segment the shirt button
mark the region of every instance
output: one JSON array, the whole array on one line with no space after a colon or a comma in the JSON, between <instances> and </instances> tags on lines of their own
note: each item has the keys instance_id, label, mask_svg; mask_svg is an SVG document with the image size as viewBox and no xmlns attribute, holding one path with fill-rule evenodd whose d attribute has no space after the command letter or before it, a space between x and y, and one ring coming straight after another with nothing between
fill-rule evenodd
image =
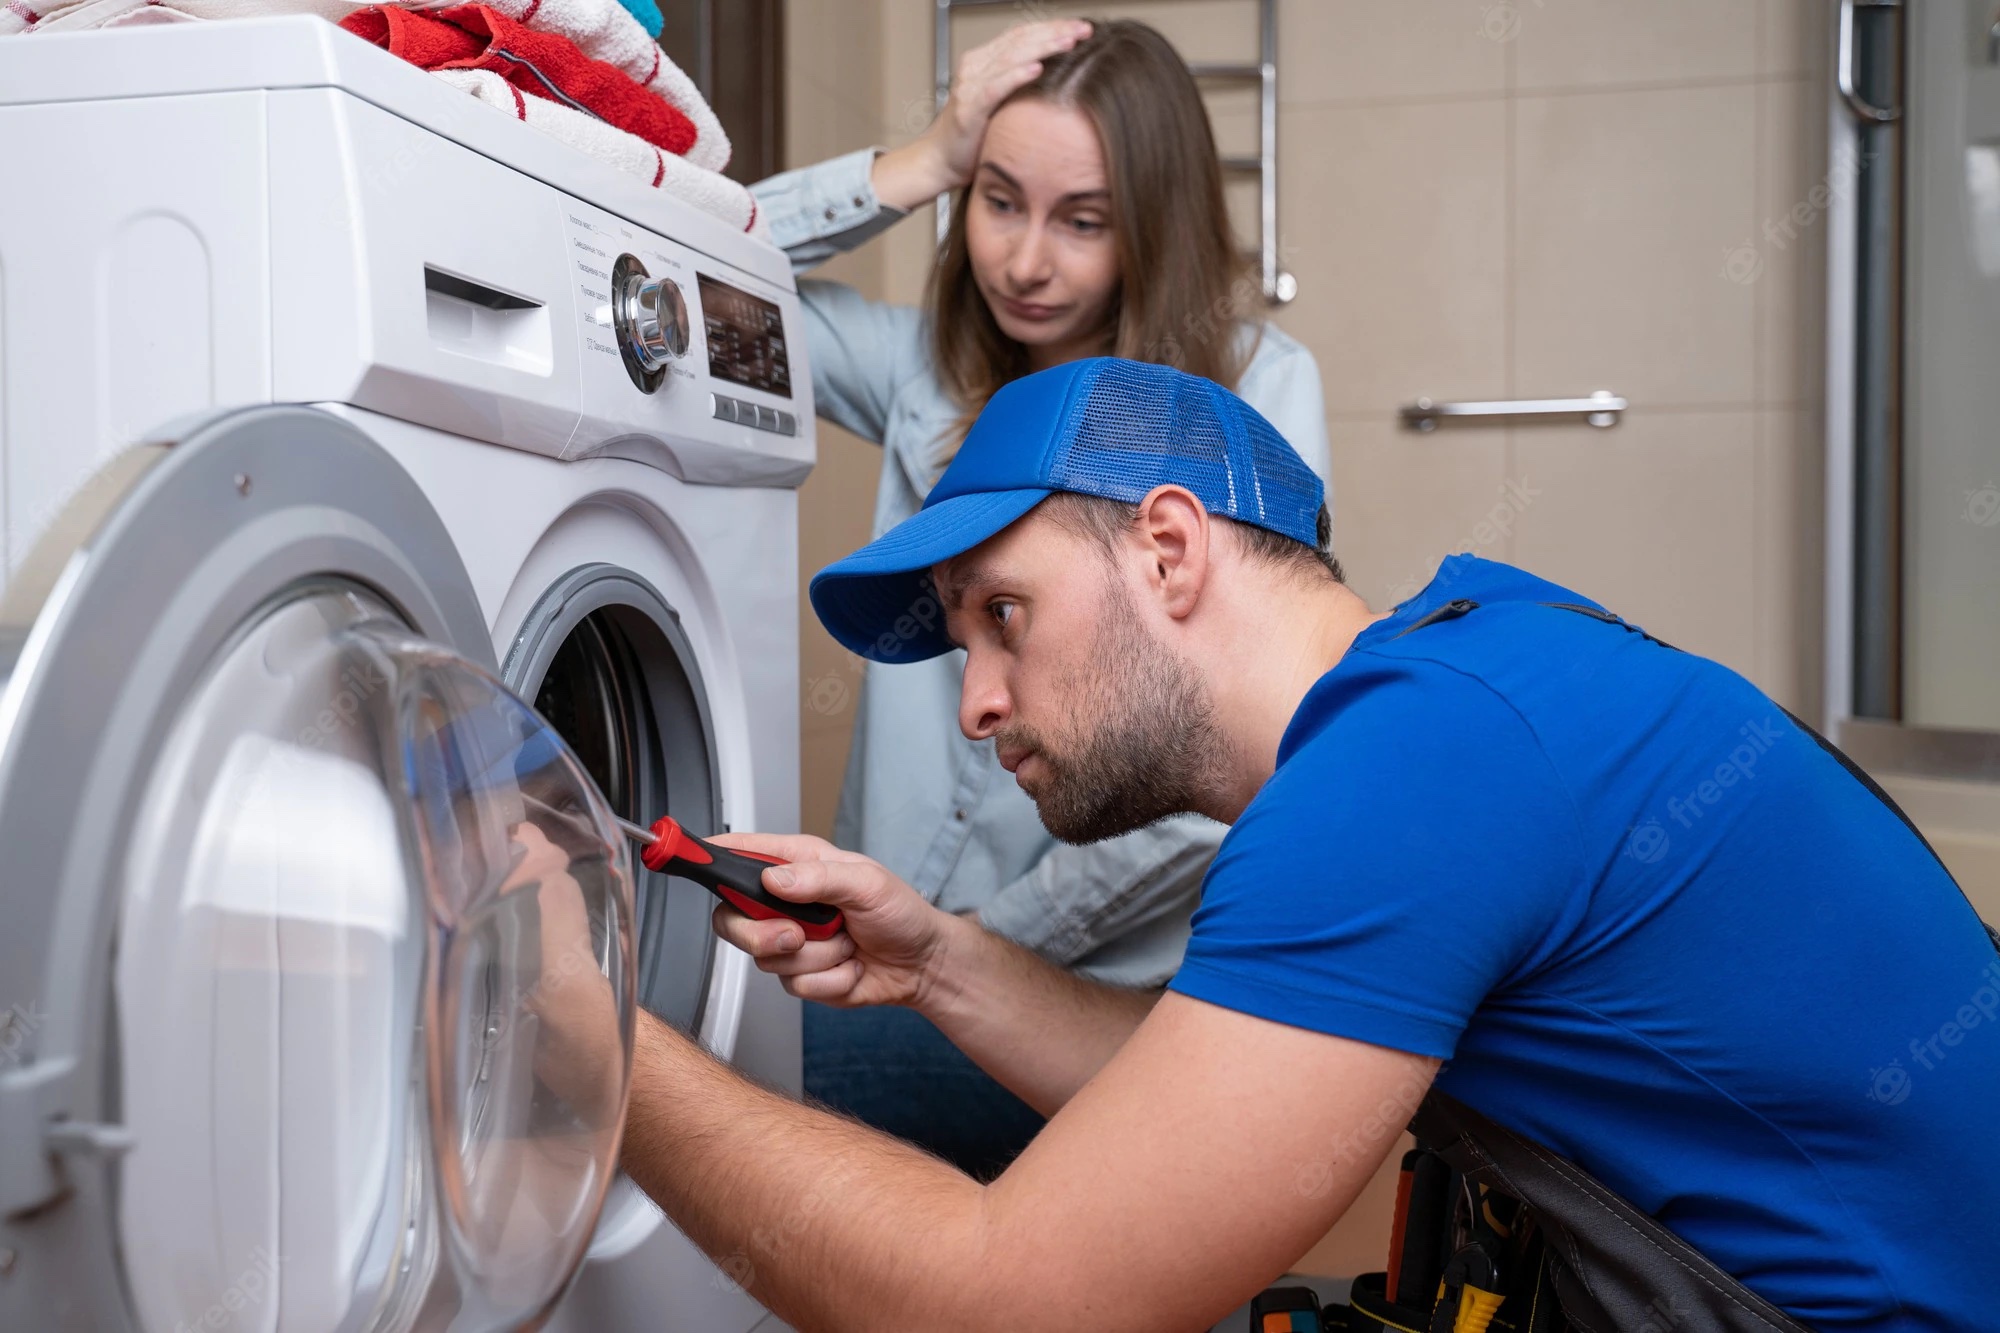
<instances>
[{"instance_id":1,"label":"shirt button","mask_svg":"<svg viewBox=\"0 0 2000 1333\"><path fill-rule=\"evenodd\" d=\"M852 201L853 206L858 209L865 207L865 198L862 196L855 196Z\"/></svg>"},{"instance_id":2,"label":"shirt button","mask_svg":"<svg viewBox=\"0 0 2000 1333\"><path fill-rule=\"evenodd\" d=\"M830 206L825 209L824 216L825 220L830 221L834 220L837 215L837 211L834 207Z\"/></svg>"},{"instance_id":3,"label":"shirt button","mask_svg":"<svg viewBox=\"0 0 2000 1333\"><path fill-rule=\"evenodd\" d=\"M963 822L967 819L967 812L963 809L959 809L954 812L954 818L956 821Z\"/></svg>"}]
</instances>

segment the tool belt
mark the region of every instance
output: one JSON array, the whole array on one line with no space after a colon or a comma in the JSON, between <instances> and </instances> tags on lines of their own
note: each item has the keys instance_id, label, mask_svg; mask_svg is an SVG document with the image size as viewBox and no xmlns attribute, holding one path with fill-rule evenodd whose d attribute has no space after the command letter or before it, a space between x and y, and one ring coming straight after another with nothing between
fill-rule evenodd
<instances>
[{"instance_id":1,"label":"tool belt","mask_svg":"<svg viewBox=\"0 0 2000 1333\"><path fill-rule=\"evenodd\" d=\"M1698 1333L1813 1333L1579 1166L1441 1092L1430 1091L1409 1127L1420 1145L1403 1157L1388 1270L1355 1278L1348 1305L1322 1308L1306 1288L1273 1288L1252 1307L1251 1333L1310 1327L1302 1307L1310 1299L1322 1329L1349 1333ZM1891 811L1935 858L1928 840L1879 784L1833 743L1787 710L1785 715ZM1458 599L1439 607L1404 631L1404 635L1476 611L1479 603ZM1592 605L1547 603L1637 634L1645 632ZM1986 924L1985 931L2000 951L2000 931ZM1294 1293L1296 1302L1265 1301L1279 1293ZM1301 1310L1298 1315L1259 1314L1266 1310Z\"/></svg>"},{"instance_id":2,"label":"tool belt","mask_svg":"<svg viewBox=\"0 0 2000 1333\"><path fill-rule=\"evenodd\" d=\"M1810 1330L1743 1285L1684 1241L1570 1161L1489 1119L1445 1094L1432 1091L1411 1124L1420 1146L1404 1157L1389 1270L1357 1278L1347 1307L1322 1312L1322 1327L1356 1333L1570 1333L1806 1333Z\"/></svg>"}]
</instances>

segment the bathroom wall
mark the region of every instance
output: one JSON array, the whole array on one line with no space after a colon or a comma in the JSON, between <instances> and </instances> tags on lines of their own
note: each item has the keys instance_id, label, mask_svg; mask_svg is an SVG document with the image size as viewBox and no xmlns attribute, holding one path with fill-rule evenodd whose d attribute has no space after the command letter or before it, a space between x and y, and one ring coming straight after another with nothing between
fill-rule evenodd
<instances>
[{"instance_id":1,"label":"bathroom wall","mask_svg":"<svg viewBox=\"0 0 2000 1333\"><path fill-rule=\"evenodd\" d=\"M1299 296L1271 317L1315 352L1324 382L1336 489L1336 546L1358 589L1381 605L1412 592L1452 550L1517 562L1601 600L1669 641L1722 659L1807 716L1817 712L1821 458L1819 431L1824 207L1848 181L1823 161L1825 6L1810 0L1284 0L1279 5L1281 237ZM923 127L931 111L933 0L789 0L789 161L801 163L869 143L900 144ZM1154 21L1194 60L1254 58L1256 7L1250 0L1159 0L1147 4L998 5L953 19L958 48L1027 17L1081 13ZM805 612L805 824L829 830L858 674ZM821 423L822 465L805 491L802 575L866 539L877 453ZM1398 426L1397 406L1412 400L1584 395L1599 388L1625 395L1632 409L1608 431L1573 423L1459 428L1422 436ZM839 267L867 293L903 302L919 298L935 238L927 211ZM1386 1175L1301 1269L1341 1274L1381 1265L1391 1188ZM1223 152L1254 151L1254 99L1248 90L1215 86L1209 102ZM1254 185L1245 179L1231 193L1246 239L1255 233Z\"/></svg>"}]
</instances>

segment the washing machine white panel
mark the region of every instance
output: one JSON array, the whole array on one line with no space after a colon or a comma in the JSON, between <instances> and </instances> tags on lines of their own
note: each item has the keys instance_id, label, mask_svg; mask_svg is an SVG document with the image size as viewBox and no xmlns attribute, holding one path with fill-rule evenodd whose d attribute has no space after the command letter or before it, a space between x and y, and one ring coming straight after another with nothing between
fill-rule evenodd
<instances>
[{"instance_id":1,"label":"washing machine white panel","mask_svg":"<svg viewBox=\"0 0 2000 1333\"><path fill-rule=\"evenodd\" d=\"M258 92L162 98L144 105L115 100L47 106L0 106L0 139L7 143L0 207L0 429L6 464L0 471L0 587L70 496L114 453L175 416L221 404L266 401L271 391L264 316L268 306L264 97Z\"/></svg>"},{"instance_id":2,"label":"washing machine white panel","mask_svg":"<svg viewBox=\"0 0 2000 1333\"><path fill-rule=\"evenodd\" d=\"M0 969L8 1010L45 1016L0 1069L0 1327L162 1332L193 1326L309 1333L508 1328L540 1320L577 1270L612 1178L629 1059L636 965L628 851L589 776L547 725L462 652L491 661L485 632L449 537L414 483L368 438L319 411L270 407L211 419L178 444L132 451L80 496L0 606L0 834L11 868L0 888Z\"/></svg>"}]
</instances>

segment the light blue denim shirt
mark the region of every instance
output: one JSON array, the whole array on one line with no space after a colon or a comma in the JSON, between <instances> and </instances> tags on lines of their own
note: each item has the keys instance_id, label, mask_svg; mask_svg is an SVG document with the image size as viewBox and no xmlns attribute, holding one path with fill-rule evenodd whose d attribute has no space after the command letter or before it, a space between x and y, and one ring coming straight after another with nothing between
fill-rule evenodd
<instances>
[{"instance_id":1,"label":"light blue denim shirt","mask_svg":"<svg viewBox=\"0 0 2000 1333\"><path fill-rule=\"evenodd\" d=\"M1042 826L1032 802L998 764L993 743L966 740L957 723L963 653L901 666L867 663L836 825L836 842L881 861L945 911L979 910L982 923L1057 962L1118 985L1162 985L1179 966L1203 875L1226 829L1192 814L1084 848L1057 844ZM842 284L807 279L800 284L817 410L821 416L885 448L872 528L877 536L916 512L946 462L958 409L933 371L926 316L917 309L869 301ZM905 214L878 203L869 180L874 148L768 179L752 188L776 238L800 273L880 233ZM1276 427L1324 479L1330 470L1320 380L1312 354L1273 326L1245 324L1239 335L1257 346L1237 391Z\"/></svg>"}]
</instances>

